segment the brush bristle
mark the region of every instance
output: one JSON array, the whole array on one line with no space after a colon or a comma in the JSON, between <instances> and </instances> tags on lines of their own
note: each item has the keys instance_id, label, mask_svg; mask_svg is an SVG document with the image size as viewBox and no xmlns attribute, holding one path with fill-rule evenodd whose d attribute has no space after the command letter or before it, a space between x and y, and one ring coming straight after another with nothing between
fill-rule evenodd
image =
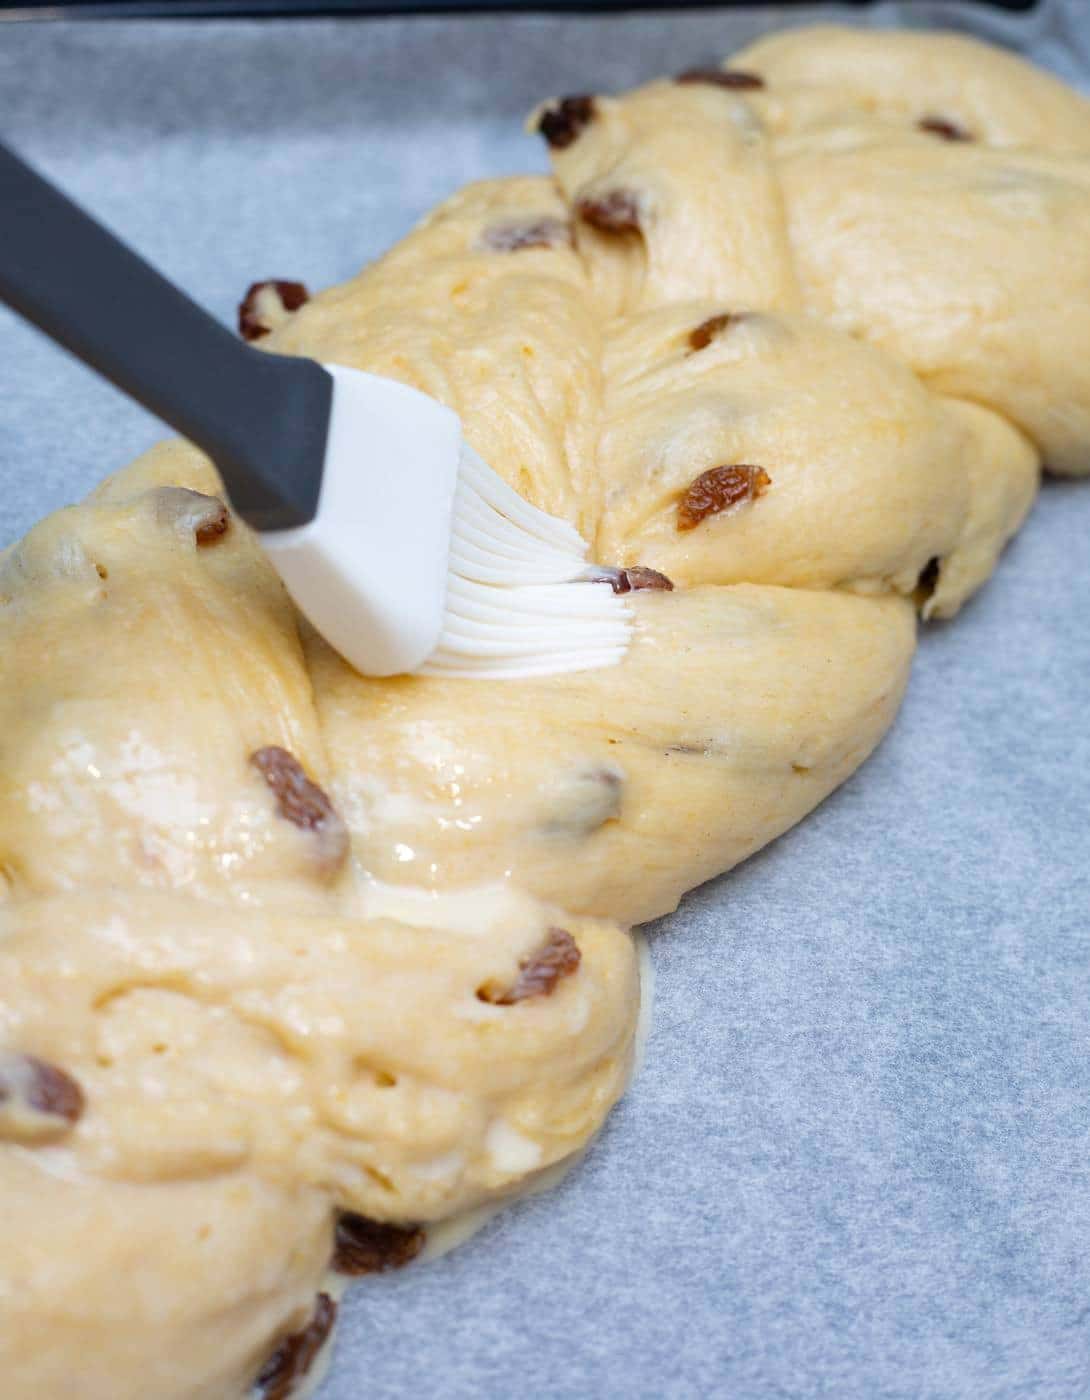
<instances>
[{"instance_id":1,"label":"brush bristle","mask_svg":"<svg viewBox=\"0 0 1090 1400\"><path fill-rule=\"evenodd\" d=\"M444 626L435 651L420 669L425 675L508 678L544 675L610 666L621 660L627 648L631 626L629 609L607 584L588 580L587 546L573 526L534 507L515 492L467 446L463 446L454 510Z\"/></svg>"}]
</instances>

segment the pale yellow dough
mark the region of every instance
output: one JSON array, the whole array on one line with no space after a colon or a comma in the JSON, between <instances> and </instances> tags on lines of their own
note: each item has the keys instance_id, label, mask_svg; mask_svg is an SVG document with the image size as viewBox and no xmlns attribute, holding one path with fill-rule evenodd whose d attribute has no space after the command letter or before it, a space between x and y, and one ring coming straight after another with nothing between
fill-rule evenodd
<instances>
[{"instance_id":1,"label":"pale yellow dough","mask_svg":"<svg viewBox=\"0 0 1090 1400\"><path fill-rule=\"evenodd\" d=\"M468 704L459 682L408 678L391 682L363 681L323 644L315 642L312 667L339 800L365 868L384 881L403 880L438 889L501 877L573 909L638 923L673 909L684 891L737 863L797 821L860 764L888 727L900 701L914 645L913 609L902 600L742 585L639 596L636 637L623 666L580 675L504 685L481 708Z\"/></svg>"},{"instance_id":2,"label":"pale yellow dough","mask_svg":"<svg viewBox=\"0 0 1090 1400\"><path fill-rule=\"evenodd\" d=\"M176 489L221 494L215 470L188 446L166 443L0 555L0 1092L6 1055L33 1056L79 1084L84 1111L73 1121L0 1114L0 1373L4 1400L220 1400L243 1393L278 1340L305 1324L328 1262L337 1208L404 1225L430 1222L507 1195L585 1146L625 1087L640 994L629 925L672 910L687 889L740 861L797 821L865 760L893 719L909 673L918 614L951 617L985 580L1034 501L1041 465L1073 474L1090 468L1090 110L1083 99L1014 58L959 37L820 29L765 39L729 62L764 82L665 81L561 111L554 180L530 177L477 184L450 199L381 262L287 315L264 293L269 348L367 369L414 384L458 410L472 445L527 498L578 525L601 563L659 569L676 589L631 593L634 643L617 668L521 683L360 678L301 621L242 523L198 545L200 502ZM343 819L309 828L290 820L250 756L271 745L290 751ZM764 470L764 491L681 530L683 501L702 472L743 465ZM560 928L581 953L548 995L501 998Z\"/></svg>"}]
</instances>

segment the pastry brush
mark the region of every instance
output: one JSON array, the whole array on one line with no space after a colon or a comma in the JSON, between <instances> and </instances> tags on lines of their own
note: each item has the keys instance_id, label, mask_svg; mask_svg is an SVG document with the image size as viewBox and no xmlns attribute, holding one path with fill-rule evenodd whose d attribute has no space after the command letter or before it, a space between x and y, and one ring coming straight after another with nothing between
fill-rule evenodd
<instances>
[{"instance_id":1,"label":"pastry brush","mask_svg":"<svg viewBox=\"0 0 1090 1400\"><path fill-rule=\"evenodd\" d=\"M200 448L217 465L236 513L253 528L298 607L356 669L375 676L410 672L497 677L543 674L611 665L626 651L630 620L623 601L587 564L585 544L573 526L534 507L504 482L466 443L457 414L411 386L357 370L268 352L244 344L13 153L0 145L0 299Z\"/></svg>"}]
</instances>

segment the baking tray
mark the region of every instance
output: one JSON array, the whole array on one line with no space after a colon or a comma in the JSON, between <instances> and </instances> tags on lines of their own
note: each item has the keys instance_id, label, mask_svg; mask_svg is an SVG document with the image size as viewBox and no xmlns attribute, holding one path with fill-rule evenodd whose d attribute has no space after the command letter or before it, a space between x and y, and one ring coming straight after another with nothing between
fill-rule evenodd
<instances>
[{"instance_id":1,"label":"baking tray","mask_svg":"<svg viewBox=\"0 0 1090 1400\"><path fill-rule=\"evenodd\" d=\"M473 12L627 11L662 8L655 0L65 0L58 4L51 0L24 0L19 6L0 6L0 17L41 17L45 11L51 17L164 17L190 16L213 17L271 15L359 15L455 12L462 14ZM1039 0L979 0L1007 10L1030 10ZM716 6L716 0L688 0L689 8L740 7L745 0L730 0ZM852 4L866 5L870 0L849 0ZM783 0L783 4L797 4L804 0Z\"/></svg>"},{"instance_id":2,"label":"baking tray","mask_svg":"<svg viewBox=\"0 0 1090 1400\"><path fill-rule=\"evenodd\" d=\"M699 890L650 933L658 987L646 1066L582 1166L549 1195L512 1207L446 1259L364 1282L349 1295L324 1400L537 1397L1074 1397L1090 1391L1090 880L1088 868L1090 485L1051 483L992 582L955 623L926 628L901 719L872 761L804 823L729 875ZM4 135L226 319L249 281L274 274L321 284L347 276L470 177L545 167L537 142L521 133L522 114L543 93L614 88L715 57L777 23L770 10L347 21L29 23L0 27ZM42 513L72 499L157 437L156 425L9 317L0 314L1 547ZM1019 17L949 4L875 9L872 23L940 21L1022 45L1071 78L1090 77L1087 7L1078 0Z\"/></svg>"}]
</instances>

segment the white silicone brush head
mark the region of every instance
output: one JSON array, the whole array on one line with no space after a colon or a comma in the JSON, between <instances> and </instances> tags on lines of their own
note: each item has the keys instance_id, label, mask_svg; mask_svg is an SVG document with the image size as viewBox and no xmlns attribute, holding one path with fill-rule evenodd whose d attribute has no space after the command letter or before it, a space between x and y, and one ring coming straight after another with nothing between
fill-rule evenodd
<instances>
[{"instance_id":1,"label":"white silicone brush head","mask_svg":"<svg viewBox=\"0 0 1090 1400\"><path fill-rule=\"evenodd\" d=\"M444 619L437 646L419 671L433 675L513 678L596 668L618 663L627 649L631 620L627 607L607 584L588 581L587 546L573 526L542 511L523 500L463 442L458 483L455 492Z\"/></svg>"},{"instance_id":2,"label":"white silicone brush head","mask_svg":"<svg viewBox=\"0 0 1090 1400\"><path fill-rule=\"evenodd\" d=\"M336 366L325 366L335 381L319 504L315 519L303 528L262 534L262 543L297 605L329 642L361 673L380 676L408 673L499 679L543 675L608 666L623 658L632 621L622 598L587 565L587 547L574 527L528 504L463 442L459 417L428 396L395 381Z\"/></svg>"}]
</instances>

